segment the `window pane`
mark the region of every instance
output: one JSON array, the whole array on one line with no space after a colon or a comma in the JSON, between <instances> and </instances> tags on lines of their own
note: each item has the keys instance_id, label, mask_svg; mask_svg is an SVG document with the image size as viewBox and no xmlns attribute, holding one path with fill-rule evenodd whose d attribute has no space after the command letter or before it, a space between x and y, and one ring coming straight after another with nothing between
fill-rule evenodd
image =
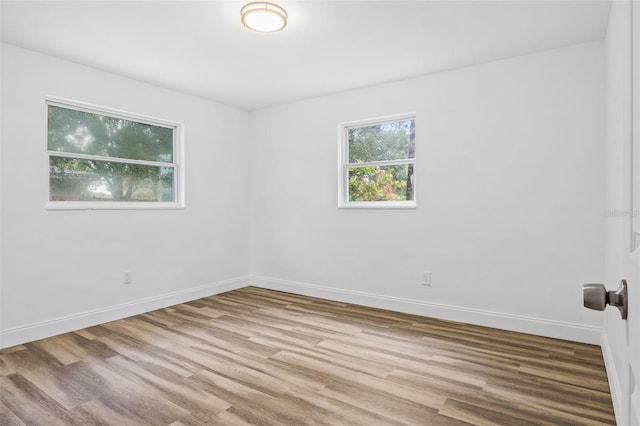
<instances>
[{"instance_id":1,"label":"window pane","mask_svg":"<svg viewBox=\"0 0 640 426\"><path fill-rule=\"evenodd\" d=\"M348 135L349 163L415 158L415 119L406 120L375 125L365 127L351 128L347 129Z\"/></svg>"},{"instance_id":2,"label":"window pane","mask_svg":"<svg viewBox=\"0 0 640 426\"><path fill-rule=\"evenodd\" d=\"M112 162L56 157L50 157L49 169L50 181L50 201L129 201L174 202L174 167L160 167Z\"/></svg>"},{"instance_id":3,"label":"window pane","mask_svg":"<svg viewBox=\"0 0 640 426\"><path fill-rule=\"evenodd\" d=\"M48 150L111 157L150 161L173 162L173 129L130 121L125 119L109 117L104 115L69 109L50 105L48 109Z\"/></svg>"},{"instance_id":4,"label":"window pane","mask_svg":"<svg viewBox=\"0 0 640 426\"><path fill-rule=\"evenodd\" d=\"M349 201L405 201L414 199L413 180L413 164L398 165L379 167L369 167L349 168Z\"/></svg>"}]
</instances>

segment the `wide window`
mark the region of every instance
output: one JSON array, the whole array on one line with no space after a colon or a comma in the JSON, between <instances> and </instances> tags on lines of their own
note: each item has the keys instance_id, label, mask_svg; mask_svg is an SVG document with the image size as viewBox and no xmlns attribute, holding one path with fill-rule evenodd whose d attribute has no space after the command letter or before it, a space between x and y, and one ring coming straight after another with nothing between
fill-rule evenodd
<instances>
[{"instance_id":1,"label":"wide window","mask_svg":"<svg viewBox=\"0 0 640 426\"><path fill-rule=\"evenodd\" d=\"M49 178L48 208L174 208L184 206L180 189L182 169L180 163L179 146L180 124L99 107L54 99L47 99L48 125L47 143Z\"/></svg>"},{"instance_id":2,"label":"wide window","mask_svg":"<svg viewBox=\"0 0 640 426\"><path fill-rule=\"evenodd\" d=\"M341 124L339 195L339 207L372 207L411 208L416 206L415 195L415 116L412 114Z\"/></svg>"}]
</instances>

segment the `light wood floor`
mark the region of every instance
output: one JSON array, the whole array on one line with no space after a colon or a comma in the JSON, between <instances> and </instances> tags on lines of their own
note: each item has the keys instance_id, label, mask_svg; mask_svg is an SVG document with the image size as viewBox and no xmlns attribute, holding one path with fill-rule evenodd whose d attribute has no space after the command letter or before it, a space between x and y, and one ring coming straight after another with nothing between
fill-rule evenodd
<instances>
[{"instance_id":1,"label":"light wood floor","mask_svg":"<svg viewBox=\"0 0 640 426\"><path fill-rule=\"evenodd\" d=\"M250 287L0 351L0 425L9 425L266 425L520 425L541 424L552 425L615 424L601 352L599 347L379 310Z\"/></svg>"}]
</instances>

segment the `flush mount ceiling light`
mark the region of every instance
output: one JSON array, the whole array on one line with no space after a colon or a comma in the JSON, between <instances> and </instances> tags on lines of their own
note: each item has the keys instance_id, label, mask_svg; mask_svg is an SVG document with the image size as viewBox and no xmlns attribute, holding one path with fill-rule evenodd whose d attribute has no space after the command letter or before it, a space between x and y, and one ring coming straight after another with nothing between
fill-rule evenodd
<instances>
[{"instance_id":1,"label":"flush mount ceiling light","mask_svg":"<svg viewBox=\"0 0 640 426\"><path fill-rule=\"evenodd\" d=\"M244 26L252 30L260 32L273 32L280 31L286 27L288 16L286 11L281 7L273 3L267 2L251 2L242 7L241 12L241 20Z\"/></svg>"}]
</instances>

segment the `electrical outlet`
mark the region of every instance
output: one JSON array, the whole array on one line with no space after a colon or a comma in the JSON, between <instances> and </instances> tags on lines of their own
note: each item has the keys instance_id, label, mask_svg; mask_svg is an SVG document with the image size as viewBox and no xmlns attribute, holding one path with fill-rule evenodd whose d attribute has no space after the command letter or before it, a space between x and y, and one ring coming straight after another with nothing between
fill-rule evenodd
<instances>
[{"instance_id":1,"label":"electrical outlet","mask_svg":"<svg viewBox=\"0 0 640 426\"><path fill-rule=\"evenodd\" d=\"M424 272L423 273L423 278L422 285L427 286L431 286L432 282L432 275L430 271L426 271Z\"/></svg>"},{"instance_id":2,"label":"electrical outlet","mask_svg":"<svg viewBox=\"0 0 640 426\"><path fill-rule=\"evenodd\" d=\"M123 278L123 282L125 285L133 283L132 282L132 272L128 271L125 271L124 274Z\"/></svg>"}]
</instances>

